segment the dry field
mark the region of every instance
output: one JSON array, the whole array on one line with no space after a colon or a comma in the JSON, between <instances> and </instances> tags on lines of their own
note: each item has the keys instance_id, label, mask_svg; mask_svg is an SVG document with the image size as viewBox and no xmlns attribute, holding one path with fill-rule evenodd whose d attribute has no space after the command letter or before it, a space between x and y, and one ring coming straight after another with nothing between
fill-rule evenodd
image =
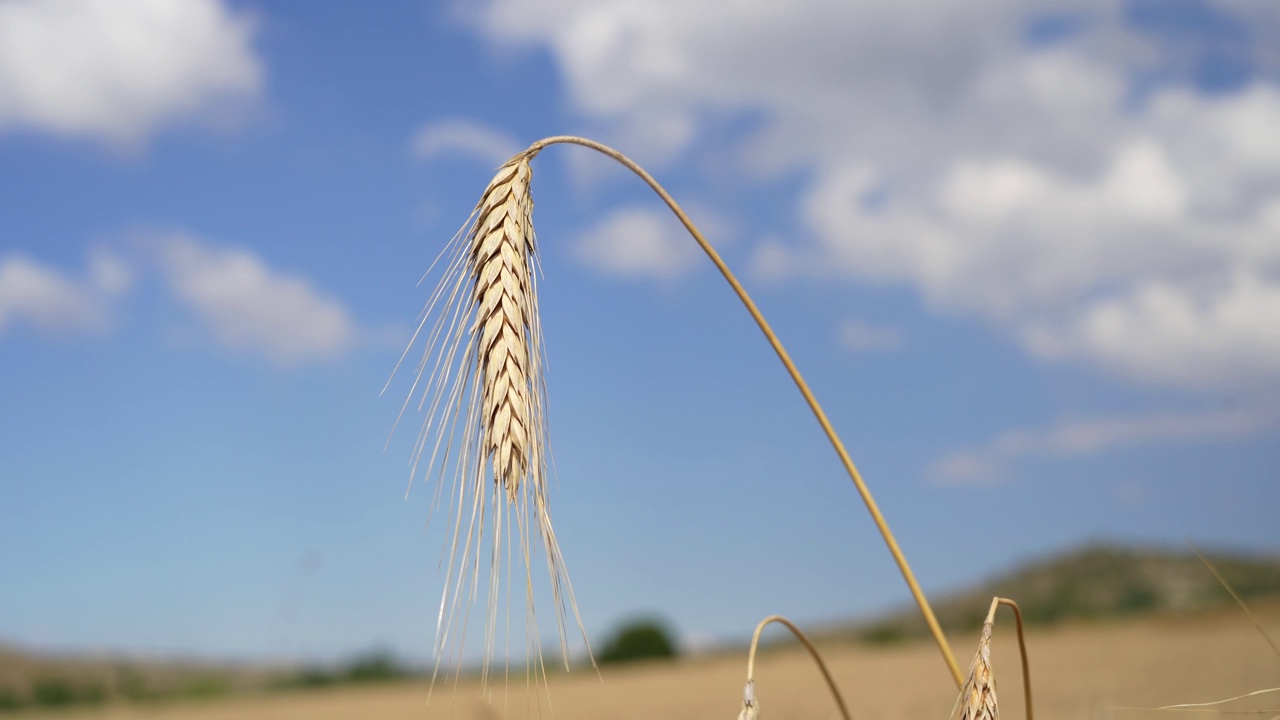
<instances>
[{"instance_id":1,"label":"dry field","mask_svg":"<svg viewBox=\"0 0 1280 720\"><path fill-rule=\"evenodd\" d=\"M526 693L522 676L505 693L499 683L488 703L475 683L462 683L455 692L442 687L428 706L426 685L408 684L333 690L160 707L118 706L58 715L42 712L11 717L52 719L93 718L164 720L213 720L367 718L382 720L441 718L496 720L500 718L553 717L563 720L586 718L732 719L737 716L745 670L744 656L719 656L672 663L605 669L602 680L587 670L551 679L552 710ZM1089 718L1144 720L1159 718L1201 719L1206 714L1128 710L1120 706L1146 706L1215 700L1280 685L1280 662L1242 613L1232 610L1196 619L1146 619L1121 623L1085 624L1033 632L1028 638L1038 715L1041 720ZM862 720L946 720L956 693L933 645L927 642L884 648L827 644L823 649L855 718ZM818 675L802 651L787 648L766 652L756 661L757 692L764 717L829 719L837 716ZM1024 718L1016 640L1009 617L998 616L992 652L1004 718ZM1280 626L1280 602L1254 608L1268 628ZM1253 709L1280 707L1274 695L1257 698ZM970 652L971 638L952 637L958 651ZM1245 716L1269 720L1271 714Z\"/></svg>"}]
</instances>

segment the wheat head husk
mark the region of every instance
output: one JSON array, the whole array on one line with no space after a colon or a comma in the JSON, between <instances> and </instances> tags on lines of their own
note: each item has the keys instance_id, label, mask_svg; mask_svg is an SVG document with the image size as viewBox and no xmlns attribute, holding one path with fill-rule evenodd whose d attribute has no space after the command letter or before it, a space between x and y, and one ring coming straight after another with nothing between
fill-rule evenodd
<instances>
[{"instance_id":1,"label":"wheat head husk","mask_svg":"<svg viewBox=\"0 0 1280 720\"><path fill-rule=\"evenodd\" d=\"M968 676L961 690L958 702L958 715L952 714L960 720L998 720L998 707L994 676L991 665L990 646L993 624L989 619L983 626L976 654L969 668Z\"/></svg>"},{"instance_id":2,"label":"wheat head husk","mask_svg":"<svg viewBox=\"0 0 1280 720\"><path fill-rule=\"evenodd\" d=\"M474 301L476 305L475 332L481 376L481 408L482 448L492 467L495 481L505 488L510 502L516 502L521 481L529 473L530 455L539 449L530 446L531 433L539 433L543 419L530 395L538 389L531 385L533 367L531 363L531 336L537 328L537 298L531 270L531 259L535 251L532 221L531 170L526 157L503 166L482 197L475 226L471 234ZM539 482L541 473L536 473L531 480Z\"/></svg>"},{"instance_id":3,"label":"wheat head husk","mask_svg":"<svg viewBox=\"0 0 1280 720\"><path fill-rule=\"evenodd\" d=\"M405 410L415 396L425 417L412 454L411 479L425 463L425 475L436 480L433 510L441 503L443 486L449 486L448 562L437 625L437 659L452 652L460 665L470 609L481 583L483 556L488 554L484 675L497 648L499 601L514 583L523 584L526 602L526 651L541 660L530 563L536 545L542 545L551 581L562 654L568 667L566 617L569 609L582 629L568 576L551 523L548 504L549 458L542 336L537 297L537 246L532 220L530 153L517 154L499 168L477 204L466 227L456 235L432 267L444 266L410 346L425 338L426 347ZM512 564L521 570L513 583Z\"/></svg>"}]
</instances>

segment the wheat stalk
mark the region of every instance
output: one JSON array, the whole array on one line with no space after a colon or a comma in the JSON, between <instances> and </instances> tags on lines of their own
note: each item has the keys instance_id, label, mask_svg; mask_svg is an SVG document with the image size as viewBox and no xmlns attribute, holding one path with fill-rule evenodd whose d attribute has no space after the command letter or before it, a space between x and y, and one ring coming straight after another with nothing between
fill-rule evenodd
<instances>
[{"instance_id":1,"label":"wheat stalk","mask_svg":"<svg viewBox=\"0 0 1280 720\"><path fill-rule=\"evenodd\" d=\"M762 632L769 624L776 623L784 626L796 637L807 650L821 674L843 720L851 720L850 714L843 698L820 652L804 632L790 620L780 615L770 615L758 623L754 631L748 654L747 679L744 687L743 701L738 720L759 720L760 712L760 704L755 694L754 685L754 672L755 660Z\"/></svg>"},{"instance_id":2,"label":"wheat stalk","mask_svg":"<svg viewBox=\"0 0 1280 720\"><path fill-rule=\"evenodd\" d=\"M489 554L484 645L484 672L486 676L497 642L498 603L504 581L509 593L513 541L524 576L529 650L540 658L530 561L535 541L543 546L557 608L556 617L564 663L568 665L566 612L569 608L582 629L568 576L555 536L548 508L548 459L543 348L537 298L537 249L532 220L530 152L513 156L497 170L464 228L451 241L431 268L445 260L442 276L421 317L410 348L425 336L426 347L401 417L415 396L426 416L412 451L411 484L425 458L427 475L437 475L434 511L444 485L449 484L448 564L437 622L437 662L452 651L460 664L469 612L478 592L483 554Z\"/></svg>"},{"instance_id":3,"label":"wheat stalk","mask_svg":"<svg viewBox=\"0 0 1280 720\"><path fill-rule=\"evenodd\" d=\"M442 650L456 621L465 629L471 603L477 591L483 528L491 521L493 527L486 626L485 673L493 651L502 551L513 518L525 575L527 619L534 629L530 642L537 646L530 561L530 511L544 549L556 602L561 649L567 667L566 610L571 609L585 641L586 637L547 511L547 443L540 325L536 300L536 246L531 218L530 160L548 145L571 142L603 153L636 173L662 198L728 282L768 340L822 427L866 506L919 607L957 686L963 680L944 633L868 488L830 422L788 354L744 288L669 193L632 160L605 145L579 137L557 136L538 141L502 166L474 210L466 230L456 235L437 260L446 259L443 277L429 301L410 346L425 333L427 347L401 416L422 383L420 408L427 414L412 454L411 479L429 447L428 475L438 471L437 504L448 467L453 467L449 563L438 623L438 652ZM502 503L489 478L505 489Z\"/></svg>"},{"instance_id":4,"label":"wheat stalk","mask_svg":"<svg viewBox=\"0 0 1280 720\"><path fill-rule=\"evenodd\" d=\"M912 570L869 489L822 407L779 339L750 296L714 248L705 238L673 197L646 171L631 159L611 147L595 141L575 136L552 136L533 143L525 152L531 157L549 145L565 143L583 146L604 154L635 173L658 195L679 220L733 290L764 335L808 405L846 470L918 606L957 687L962 685L962 675L946 637Z\"/></svg>"}]
</instances>

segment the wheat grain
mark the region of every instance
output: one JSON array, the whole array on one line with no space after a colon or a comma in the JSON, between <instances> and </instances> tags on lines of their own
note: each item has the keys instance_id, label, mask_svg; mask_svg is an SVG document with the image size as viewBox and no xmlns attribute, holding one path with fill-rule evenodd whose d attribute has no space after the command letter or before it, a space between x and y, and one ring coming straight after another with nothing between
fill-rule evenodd
<instances>
[{"instance_id":1,"label":"wheat grain","mask_svg":"<svg viewBox=\"0 0 1280 720\"><path fill-rule=\"evenodd\" d=\"M425 461L425 475L437 479L433 511L439 503L444 485L449 484L448 564L437 623L437 659L452 652L460 663L470 609L478 594L482 557L487 546L489 557L484 645L485 675L497 644L498 601L503 583L510 589L513 541L525 588L528 651L537 655L541 666L530 559L538 542L545 551L556 606L562 656L568 666L566 610L570 608L582 629L569 580L551 523L548 505L548 459L541 323L538 316L536 239L532 223L530 151L513 157L497 170L464 228L450 242L432 267L445 260L441 277L428 302L409 347L425 336L426 347L401 416L416 396L425 418L412 452L411 482Z\"/></svg>"},{"instance_id":2,"label":"wheat grain","mask_svg":"<svg viewBox=\"0 0 1280 720\"><path fill-rule=\"evenodd\" d=\"M990 610L982 628L977 651L969 669L967 678L961 690L957 703L959 711L958 720L998 720L998 707L994 677L991 664L990 647L995 611L1000 598L995 598L992 603Z\"/></svg>"},{"instance_id":3,"label":"wheat grain","mask_svg":"<svg viewBox=\"0 0 1280 720\"><path fill-rule=\"evenodd\" d=\"M482 377L480 405L483 453L492 466L495 482L503 484L510 502L516 502L521 481L529 473L531 460L537 465L539 447L529 441L542 435L543 420L539 405L531 401L542 380L530 358L537 355L538 304L530 266L535 252L532 222L532 202L529 186L531 172L527 158L504 165L485 191L472 235L470 265L474 279L475 325L477 356ZM530 478L536 483L535 494L543 492L540 471Z\"/></svg>"},{"instance_id":4,"label":"wheat grain","mask_svg":"<svg viewBox=\"0 0 1280 720\"><path fill-rule=\"evenodd\" d=\"M990 652L990 644L992 625L989 621L983 627L978 649L970 666L968 677L961 691L959 720L998 720L998 706L994 678L991 667Z\"/></svg>"}]
</instances>

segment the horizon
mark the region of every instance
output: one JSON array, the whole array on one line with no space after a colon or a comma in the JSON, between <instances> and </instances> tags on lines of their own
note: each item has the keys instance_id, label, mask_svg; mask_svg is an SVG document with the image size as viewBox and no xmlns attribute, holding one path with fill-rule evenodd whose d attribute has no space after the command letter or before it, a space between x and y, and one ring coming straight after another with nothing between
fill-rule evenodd
<instances>
[{"instance_id":1,"label":"horizon","mask_svg":"<svg viewBox=\"0 0 1280 720\"><path fill-rule=\"evenodd\" d=\"M387 654L400 667L418 673L434 666L435 660L430 657L401 655L388 645L376 643L335 656L318 659L204 655L189 651L170 652L109 647L46 647L21 645L0 636L0 649L56 660L89 661L117 661L121 660L247 668L277 668L341 667L372 655ZM1280 553L1234 548L1188 548L1166 543L1126 543L1094 537L1069 547L1019 559L967 584L931 592L929 600L936 609L992 584L1048 564L1098 551L1141 554L1155 553L1190 560L1197 549L1210 559L1280 563ZM813 619L806 631L815 636L833 632L843 632L909 615L922 622L918 607L908 597L892 606L877 608L846 616ZM679 655L698 657L735 651L749 643L751 632L747 630L739 636L728 636L701 643L684 636L674 638ZM617 624L591 640L594 650L623 625L640 620L655 620L671 630L675 628L668 617L659 612L641 613L621 618ZM1199 614L1224 612L1236 607L1225 594L1219 603L1180 609L1157 608L1145 612L1169 612ZM464 675L482 673L481 660L473 657L459 667ZM1031 621L1028 627L1043 628L1080 619L1070 616L1067 620ZM572 658L572 669L581 669L588 661L584 650L580 648ZM552 639L545 639L542 647L544 654L556 655L560 650ZM935 642L926 633L895 642Z\"/></svg>"},{"instance_id":2,"label":"horizon","mask_svg":"<svg viewBox=\"0 0 1280 720\"><path fill-rule=\"evenodd\" d=\"M0 649L56 660L87 661L118 661L123 660L240 668L340 668L371 656L387 654L399 668L419 673L433 667L434 659L402 656L385 645L374 644L337 657L286 660L266 657L228 657L193 654L171 654L105 647L78 648L74 647L42 648L13 644L0 637ZM1187 559L1194 556L1194 549L1165 544L1119 543L1103 539L1091 539L1072 547L1018 560L1013 565L997 569L994 574L970 582L966 585L942 590L932 595L930 602L937 608L992 584L1047 564L1097 551L1145 554L1156 553ZM917 607L909 598L895 606L875 609L850 616L814 620L806 630L813 637L850 631L909 615L922 622ZM750 630L740 636L719 638L710 644L688 646L688 638L675 638L678 656L703 657L738 651L750 643ZM1239 611L1227 594L1216 604L1178 608L1156 608L1121 618L1130 619L1158 613L1200 614ZM1221 548L1197 548L1208 558L1280 563L1280 554ZM659 613L641 614L621 618L620 624L592 639L593 650L625 624L641 620L657 621L671 631L672 623ZM1051 621L1029 620L1028 628L1041 629L1082 620L1075 616ZM480 661L473 659L459 667L464 676L483 673ZM934 643L933 639L923 632L893 642ZM572 659L573 671L589 664L585 652L580 651ZM543 643L543 652L553 656L559 652L557 645L549 640ZM773 642L790 643L788 636Z\"/></svg>"}]
</instances>

